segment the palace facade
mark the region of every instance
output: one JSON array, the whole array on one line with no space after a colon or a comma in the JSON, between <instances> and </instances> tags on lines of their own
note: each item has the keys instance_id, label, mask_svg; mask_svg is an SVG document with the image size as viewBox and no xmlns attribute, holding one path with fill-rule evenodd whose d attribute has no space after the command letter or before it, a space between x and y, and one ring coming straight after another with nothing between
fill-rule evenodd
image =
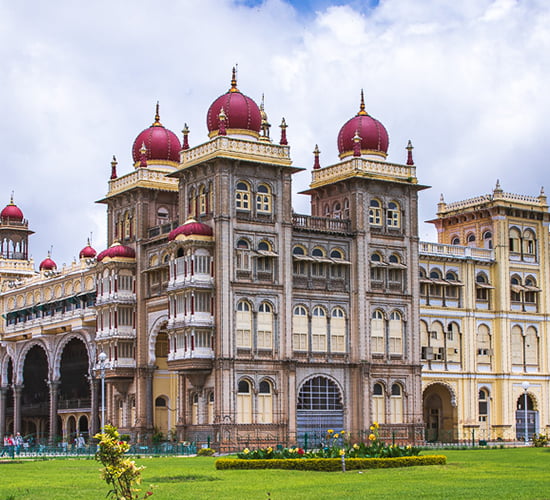
<instances>
[{"instance_id":1,"label":"palace facade","mask_svg":"<svg viewBox=\"0 0 550 500\"><path fill-rule=\"evenodd\" d=\"M383 434L407 441L466 439L472 431L487 439L515 439L525 400L535 431L548 426L548 350L546 332L548 261L548 207L544 195L534 198L507 194L497 188L491 195L437 207L438 244L419 242L417 205L419 190L410 142L404 164L386 161L389 139L385 127L366 112L362 94L358 113L343 125L337 138L340 161L323 167L316 147L310 184L311 216L292 211L292 175L301 169L293 167L283 118L278 139L272 139L266 109L239 91L234 73L229 90L214 101L207 112L208 140L190 148L188 127L184 127L182 140L161 124L158 107L153 124L138 135L132 147L133 168L121 176L114 157L107 193L99 202L106 206L109 247L98 254L89 244L79 253L79 261L59 269L50 255L40 263L38 273L28 255L30 225L12 199L0 214L0 308L4 317L0 327L0 431L72 439L78 432L92 435L100 428L102 376L105 383L105 419L141 442L158 432L180 440L211 442L220 449L238 448L240 442L293 442L333 428L359 433L378 420Z\"/></svg>"}]
</instances>

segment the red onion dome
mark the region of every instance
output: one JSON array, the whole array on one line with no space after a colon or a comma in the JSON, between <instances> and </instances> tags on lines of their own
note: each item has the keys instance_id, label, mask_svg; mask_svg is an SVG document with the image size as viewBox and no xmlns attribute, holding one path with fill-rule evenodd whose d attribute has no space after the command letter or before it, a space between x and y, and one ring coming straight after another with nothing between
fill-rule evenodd
<instances>
[{"instance_id":1,"label":"red onion dome","mask_svg":"<svg viewBox=\"0 0 550 500\"><path fill-rule=\"evenodd\" d=\"M0 213L0 219L9 219L18 222L22 222L24 218L23 213L13 202L13 196L12 196L9 203Z\"/></svg>"},{"instance_id":2,"label":"red onion dome","mask_svg":"<svg viewBox=\"0 0 550 500\"><path fill-rule=\"evenodd\" d=\"M57 267L56 263L51 259L51 255L48 251L48 257L41 262L39 266L39 270L42 271L48 271L55 270Z\"/></svg>"},{"instance_id":3,"label":"red onion dome","mask_svg":"<svg viewBox=\"0 0 550 500\"><path fill-rule=\"evenodd\" d=\"M383 124L368 114L365 110L363 91L361 91L361 102L360 109L356 116L347 121L340 130L337 141L340 159L354 155L354 138L357 134L360 138L360 150L361 154L381 156L386 159L389 142L388 134Z\"/></svg>"},{"instance_id":4,"label":"red onion dome","mask_svg":"<svg viewBox=\"0 0 550 500\"><path fill-rule=\"evenodd\" d=\"M135 251L133 248L123 245L119 242L115 241L111 246L97 255L97 261L100 262L107 258L111 259L120 258L131 259L135 259Z\"/></svg>"},{"instance_id":5,"label":"red onion dome","mask_svg":"<svg viewBox=\"0 0 550 500\"><path fill-rule=\"evenodd\" d=\"M79 259L93 258L95 257L97 253L95 249L91 247L89 239L88 238L87 246L82 249L79 254Z\"/></svg>"},{"instance_id":6,"label":"red onion dome","mask_svg":"<svg viewBox=\"0 0 550 500\"><path fill-rule=\"evenodd\" d=\"M180 160L179 153L181 149L181 145L179 139L173 132L166 128L160 123L159 108L159 104L157 103L154 123L148 128L142 131L136 138L133 144L132 153L134 165L141 161L141 149L145 145L147 162L153 164L174 164L178 165Z\"/></svg>"},{"instance_id":7,"label":"red onion dome","mask_svg":"<svg viewBox=\"0 0 550 500\"><path fill-rule=\"evenodd\" d=\"M194 219L190 218L192 219L187 220L184 224L179 226L170 232L168 237L169 241L176 239L178 235L187 236L203 236L210 237L213 235L213 231L211 227L205 224L198 222Z\"/></svg>"},{"instance_id":8,"label":"red onion dome","mask_svg":"<svg viewBox=\"0 0 550 500\"><path fill-rule=\"evenodd\" d=\"M217 136L220 130L220 114L225 115L225 122L223 128L227 130L227 134L246 135L258 138L262 122L262 118L260 110L254 100L240 92L237 87L236 75L235 68L233 68L231 87L227 93L217 98L211 105L207 114L207 125L209 133L209 137L213 137ZM225 135L224 131L221 135Z\"/></svg>"}]
</instances>

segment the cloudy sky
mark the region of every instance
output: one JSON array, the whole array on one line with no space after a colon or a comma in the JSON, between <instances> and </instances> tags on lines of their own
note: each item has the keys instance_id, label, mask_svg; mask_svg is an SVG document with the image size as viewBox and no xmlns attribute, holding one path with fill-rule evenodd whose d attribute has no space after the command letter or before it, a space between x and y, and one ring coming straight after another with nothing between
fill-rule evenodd
<instances>
[{"instance_id":1,"label":"cloudy sky","mask_svg":"<svg viewBox=\"0 0 550 500\"><path fill-rule=\"evenodd\" d=\"M542 185L549 185L546 171L550 154L550 1L536 0L370 0L245 0L115 1L110 0L41 2L0 0L0 156L1 174L0 205L8 204L11 192L36 233L31 238L31 251L37 266L51 247L58 266L73 261L91 233L96 250L106 248L105 206L93 203L106 194L112 154L117 155L119 175L132 170L131 146L137 134L152 123L156 100L160 101L162 123L179 135L185 121L190 126L192 147L206 140L206 111L213 100L228 89L232 65L238 64L240 90L259 102L263 93L274 137L282 116L286 118L292 158L297 166L311 168L315 143L319 144L322 165L337 162L336 136L343 123L358 111L360 88L364 88L368 112L385 124L390 136L389 162L405 162L407 139L412 139L419 182L433 187L421 193L421 220L432 218L441 192L448 202L490 192L499 177L503 190L537 196ZM310 171L295 175L294 192L307 188ZM295 194L293 205L297 212L308 213L307 197ZM435 239L432 228L421 224L421 239Z\"/></svg>"}]
</instances>

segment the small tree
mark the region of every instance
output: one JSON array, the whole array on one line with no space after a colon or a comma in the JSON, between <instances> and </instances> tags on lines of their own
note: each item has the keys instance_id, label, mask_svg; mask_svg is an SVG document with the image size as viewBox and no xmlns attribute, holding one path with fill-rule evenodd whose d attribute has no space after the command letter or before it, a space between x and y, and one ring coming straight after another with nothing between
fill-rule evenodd
<instances>
[{"instance_id":1,"label":"small tree","mask_svg":"<svg viewBox=\"0 0 550 500\"><path fill-rule=\"evenodd\" d=\"M98 433L94 437L99 440L99 447L96 453L96 459L104 466L101 470L101 476L111 488L106 497L118 500L137 500L146 498L153 494L152 491L148 491L142 496L140 496L140 489L136 487L141 483L141 471L145 468L142 466L138 467L133 460L125 456L130 447L127 442L121 440L116 427L110 425L106 425L103 433Z\"/></svg>"}]
</instances>

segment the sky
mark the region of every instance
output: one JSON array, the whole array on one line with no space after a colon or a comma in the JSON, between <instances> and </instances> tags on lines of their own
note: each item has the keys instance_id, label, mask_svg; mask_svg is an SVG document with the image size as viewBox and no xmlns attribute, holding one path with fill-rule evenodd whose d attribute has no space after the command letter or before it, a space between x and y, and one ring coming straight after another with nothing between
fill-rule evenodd
<instances>
[{"instance_id":1,"label":"sky","mask_svg":"<svg viewBox=\"0 0 550 500\"><path fill-rule=\"evenodd\" d=\"M504 191L536 196L547 181L550 128L550 3L545 0L369 0L246 0L112 1L76 2L69 0L52 2L0 0L0 206L8 204L12 192L35 234L30 237L30 251L37 267L50 249L59 267L74 260L90 235L97 251L106 248L106 206L94 203L106 194L112 155L117 155L119 176L132 170L131 148L136 135L153 122L156 101L160 101L161 122L179 136L185 122L189 125L191 147L207 141L206 116L209 105L229 88L232 66L238 65L238 88L259 103L263 93L274 139L278 138L280 118L285 117L294 165L308 169L294 176L294 211L309 214L309 198L296 193L309 187L315 143L319 145L322 166L338 162L336 140L340 127L358 111L360 90L364 88L367 112L384 124L390 135L389 162L405 163L407 140L412 140L418 180L432 188L420 193L420 221L434 218L440 194L449 202L491 192L498 178ZM420 224L420 239L436 240L431 225Z\"/></svg>"}]
</instances>

